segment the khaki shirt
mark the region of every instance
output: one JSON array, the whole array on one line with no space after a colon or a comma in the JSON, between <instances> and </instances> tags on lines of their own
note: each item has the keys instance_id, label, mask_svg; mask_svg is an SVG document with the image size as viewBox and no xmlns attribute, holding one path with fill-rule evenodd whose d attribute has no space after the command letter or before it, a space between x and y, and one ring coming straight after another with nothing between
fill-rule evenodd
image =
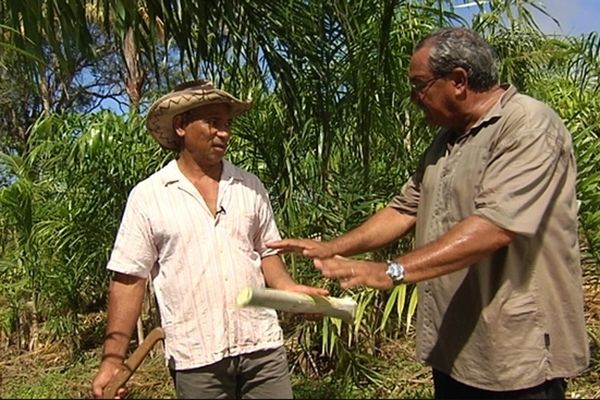
<instances>
[{"instance_id":1,"label":"khaki shirt","mask_svg":"<svg viewBox=\"0 0 600 400\"><path fill-rule=\"evenodd\" d=\"M265 287L260 260L277 252L266 247L266 242L280 239L266 190L257 177L224 161L218 190L217 209L224 210L214 217L196 188L179 170L177 163L173 160L165 167L137 185L130 193L108 266L110 270L146 278L151 274L165 334L165 355L170 367L178 370L194 368L214 363L226 357L277 347L283 345L283 336L275 310L257 307L239 308L236 301L238 294L246 287Z\"/></svg>"},{"instance_id":2,"label":"khaki shirt","mask_svg":"<svg viewBox=\"0 0 600 400\"><path fill-rule=\"evenodd\" d=\"M558 115L545 104L519 93L511 85L495 106L467 132L457 138L450 130L442 129L424 155L416 172L389 205L403 213L417 216L416 245L421 246L436 240L465 218L474 215L482 217L516 234L511 244L468 268L418 284L417 355L420 360L466 384L490 390L514 390L537 385L549 379L576 375L588 365L589 357L583 310L582 277L577 234L576 167L570 135Z\"/></svg>"}]
</instances>

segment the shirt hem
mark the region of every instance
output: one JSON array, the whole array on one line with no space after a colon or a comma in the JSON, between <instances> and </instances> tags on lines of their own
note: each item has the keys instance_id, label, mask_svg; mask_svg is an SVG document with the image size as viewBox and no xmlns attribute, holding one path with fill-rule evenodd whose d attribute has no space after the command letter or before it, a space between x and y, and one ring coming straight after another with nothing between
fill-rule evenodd
<instances>
[{"instance_id":1,"label":"shirt hem","mask_svg":"<svg viewBox=\"0 0 600 400\"><path fill-rule=\"evenodd\" d=\"M274 349L284 345L283 339L279 339L272 342L268 342L246 347L239 347L236 351L230 352L229 349L224 349L217 353L211 358L205 361L176 362L175 370L186 370L198 368L210 365L229 357L233 357L258 351ZM168 367L170 354L165 354L165 359Z\"/></svg>"}]
</instances>

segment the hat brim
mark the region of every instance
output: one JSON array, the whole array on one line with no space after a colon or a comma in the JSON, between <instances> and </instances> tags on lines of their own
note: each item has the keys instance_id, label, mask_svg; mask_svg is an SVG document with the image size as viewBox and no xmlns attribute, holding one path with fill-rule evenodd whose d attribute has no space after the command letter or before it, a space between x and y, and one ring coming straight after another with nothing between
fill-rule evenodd
<instances>
[{"instance_id":1,"label":"hat brim","mask_svg":"<svg viewBox=\"0 0 600 400\"><path fill-rule=\"evenodd\" d=\"M218 89L211 88L210 90L198 89L186 90L170 93L162 97L155 102L149 110L146 125L150 133L161 146L167 149L176 150L179 148L179 139L173 127L173 119L175 116L195 108L211 104L227 104L229 107L230 117L233 118L243 113L252 107L252 102L246 102L238 99L226 92Z\"/></svg>"}]
</instances>

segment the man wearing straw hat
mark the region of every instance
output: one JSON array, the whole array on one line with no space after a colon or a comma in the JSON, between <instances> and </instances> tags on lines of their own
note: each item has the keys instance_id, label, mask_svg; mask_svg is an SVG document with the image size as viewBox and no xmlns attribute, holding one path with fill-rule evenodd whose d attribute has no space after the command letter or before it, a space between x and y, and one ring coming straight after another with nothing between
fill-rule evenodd
<instances>
[{"instance_id":1,"label":"man wearing straw hat","mask_svg":"<svg viewBox=\"0 0 600 400\"><path fill-rule=\"evenodd\" d=\"M225 91L214 88L210 81L193 81L181 85L152 104L147 119L148 130L162 147L176 151L179 156L163 168L134 187L130 194L108 267L114 274L110 287L107 328L101 365L92 385L93 396L101 397L105 386L123 361L141 306L147 277L152 277L165 335L165 355L179 398L292 398L292 393L282 333L275 310L264 308L236 308L236 296L245 287L267 287L310 294L327 295L327 290L296 284L289 275L280 256L265 246L266 242L280 239L267 192L258 177L233 165L224 159L230 137L230 121L250 108L252 103L241 101Z\"/></svg>"}]
</instances>

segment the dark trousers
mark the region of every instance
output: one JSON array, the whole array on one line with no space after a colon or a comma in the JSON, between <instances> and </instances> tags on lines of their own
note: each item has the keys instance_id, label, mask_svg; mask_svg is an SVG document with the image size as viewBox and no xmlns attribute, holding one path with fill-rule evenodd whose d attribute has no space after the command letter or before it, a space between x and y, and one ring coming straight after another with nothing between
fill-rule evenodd
<instances>
[{"instance_id":1,"label":"dark trousers","mask_svg":"<svg viewBox=\"0 0 600 400\"><path fill-rule=\"evenodd\" d=\"M566 382L563 378L552 379L534 387L517 390L505 391L493 391L476 388L462 383L455 380L448 375L441 372L433 368L434 393L435 399L564 399L566 390Z\"/></svg>"},{"instance_id":2,"label":"dark trousers","mask_svg":"<svg viewBox=\"0 0 600 400\"><path fill-rule=\"evenodd\" d=\"M213 364L198 368L187 370L170 370L175 386L177 399L293 399L285 347L281 346L275 349L263 350L223 359Z\"/></svg>"}]
</instances>

